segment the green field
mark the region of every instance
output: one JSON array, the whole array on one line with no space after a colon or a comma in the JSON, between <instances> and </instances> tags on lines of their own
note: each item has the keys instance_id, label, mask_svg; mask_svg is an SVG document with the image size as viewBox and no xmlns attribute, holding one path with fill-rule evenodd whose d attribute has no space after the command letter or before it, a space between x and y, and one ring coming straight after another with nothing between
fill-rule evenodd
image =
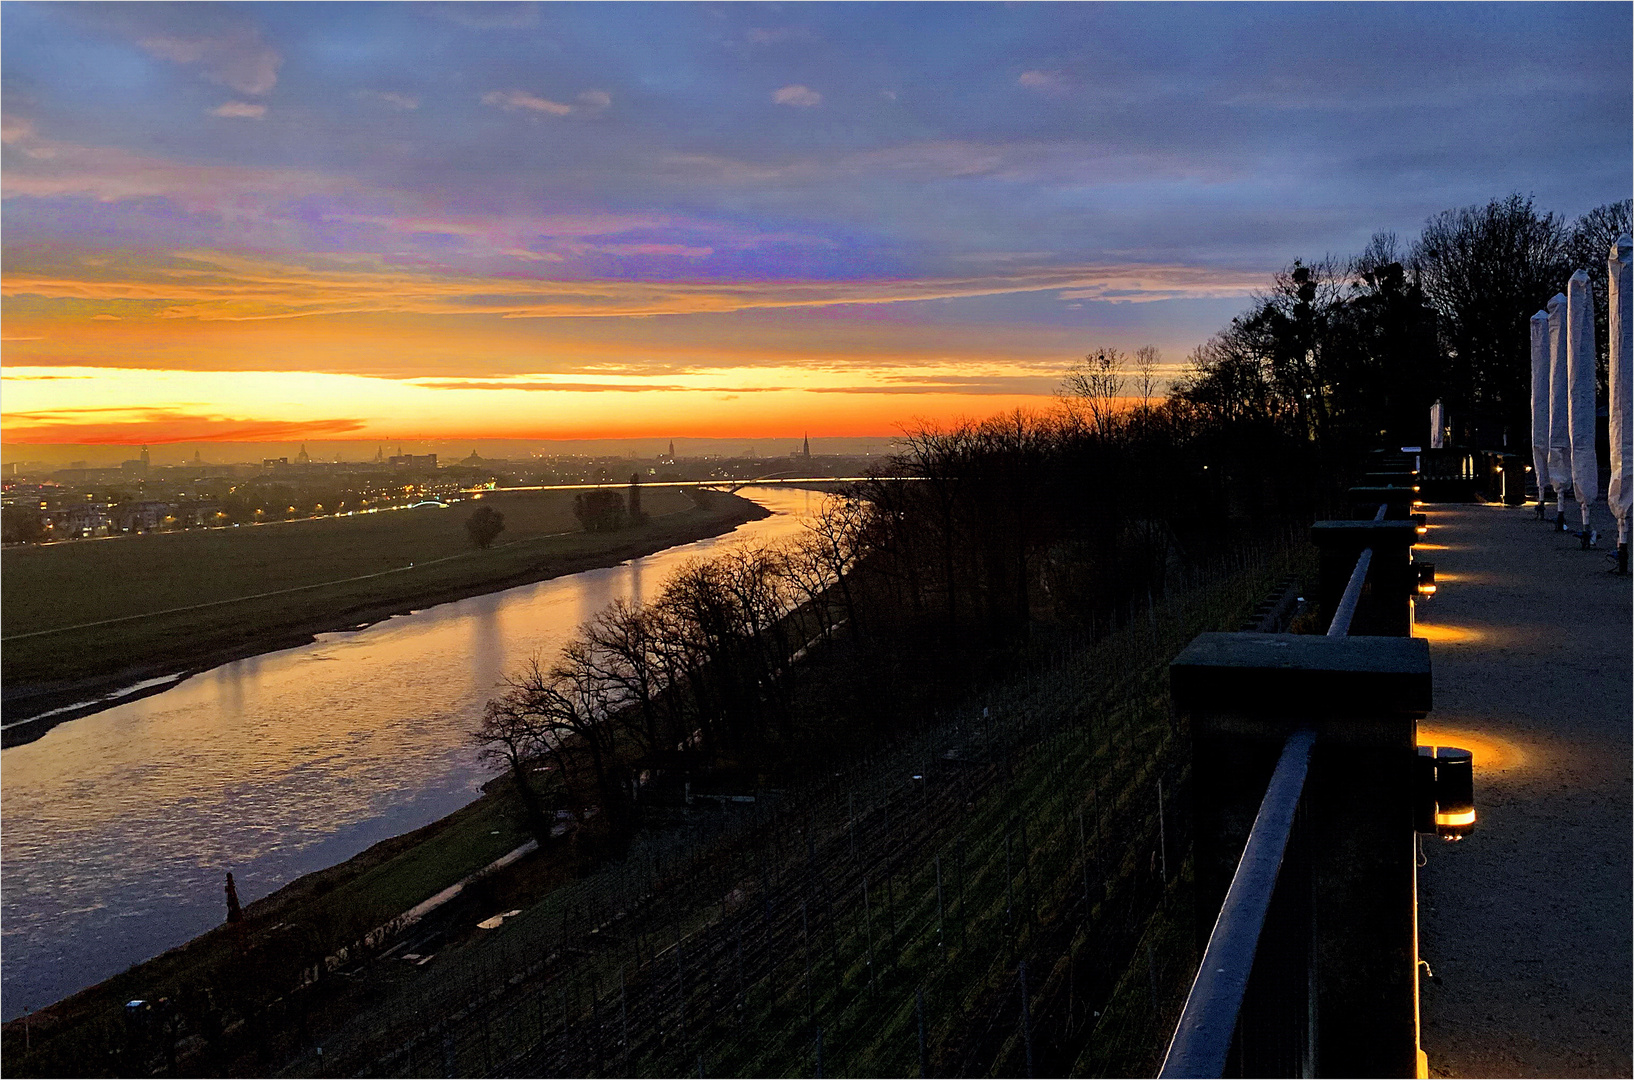
<instances>
[{"instance_id":1,"label":"green field","mask_svg":"<svg viewBox=\"0 0 1634 1080\"><path fill-rule=\"evenodd\" d=\"M647 523L610 533L586 534L572 514L573 490L487 496L480 502L336 518L12 548L0 555L3 669L8 711L50 685L134 677L195 666L284 645L311 633L380 618L386 614L601 565L722 531L756 512L748 501L717 493L703 510L681 489L652 488L643 492ZM478 504L503 512L507 529L487 552L474 549L463 523Z\"/></svg>"}]
</instances>

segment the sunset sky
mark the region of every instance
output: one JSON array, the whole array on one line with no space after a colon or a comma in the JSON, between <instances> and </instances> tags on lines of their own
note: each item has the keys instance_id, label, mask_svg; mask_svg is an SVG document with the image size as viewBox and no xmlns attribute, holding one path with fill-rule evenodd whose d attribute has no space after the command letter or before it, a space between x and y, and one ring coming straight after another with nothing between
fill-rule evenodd
<instances>
[{"instance_id":1,"label":"sunset sky","mask_svg":"<svg viewBox=\"0 0 1634 1080\"><path fill-rule=\"evenodd\" d=\"M510 5L5 5L3 12L3 432L5 443L160 443L203 440L852 436L1047 402L1064 366L1095 346L1157 344L1175 367L1290 260L1356 252L1379 229L1413 236L1430 213L1518 191L1569 217L1631 192L1629 5Z\"/></svg>"}]
</instances>

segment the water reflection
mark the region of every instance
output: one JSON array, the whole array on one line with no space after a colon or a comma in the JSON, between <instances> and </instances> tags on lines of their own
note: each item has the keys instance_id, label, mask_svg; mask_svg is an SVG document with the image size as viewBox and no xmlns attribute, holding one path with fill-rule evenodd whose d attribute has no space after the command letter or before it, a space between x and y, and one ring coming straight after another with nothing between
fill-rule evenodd
<instances>
[{"instance_id":1,"label":"water reflection","mask_svg":"<svg viewBox=\"0 0 1634 1080\"><path fill-rule=\"evenodd\" d=\"M310 645L228 664L184 681L168 691L58 726L34 742L4 750L0 805L4 887L0 903L5 1018L50 1002L202 932L222 919L221 880L230 869L246 902L385 839L434 820L470 800L486 776L467 740L497 682L535 651L549 659L580 624L616 597L647 601L680 563L730 544L778 542L799 532L801 518L823 495L765 488L748 493L775 513L732 533L623 564L432 608L354 632L326 634Z\"/></svg>"}]
</instances>

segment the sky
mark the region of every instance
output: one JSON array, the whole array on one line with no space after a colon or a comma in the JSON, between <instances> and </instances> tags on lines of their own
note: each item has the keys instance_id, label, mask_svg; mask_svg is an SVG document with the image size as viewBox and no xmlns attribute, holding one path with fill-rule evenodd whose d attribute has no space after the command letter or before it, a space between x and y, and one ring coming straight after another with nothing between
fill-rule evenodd
<instances>
[{"instance_id":1,"label":"sky","mask_svg":"<svg viewBox=\"0 0 1634 1080\"><path fill-rule=\"evenodd\" d=\"M0 5L3 352L0 437L8 444L159 444L217 440L872 436L1047 404L1066 366L1094 348L1159 345L1169 373L1293 259L1356 252L1381 229L1412 238L1430 214L1519 191L1568 218L1631 193L1631 8L1628 4L1108 5L1050 4L11 4Z\"/></svg>"}]
</instances>

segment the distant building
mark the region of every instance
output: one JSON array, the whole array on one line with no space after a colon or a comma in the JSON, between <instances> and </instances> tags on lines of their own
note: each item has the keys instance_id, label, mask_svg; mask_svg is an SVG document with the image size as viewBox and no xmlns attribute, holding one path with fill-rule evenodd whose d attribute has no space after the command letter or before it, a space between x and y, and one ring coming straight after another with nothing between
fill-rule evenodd
<instances>
[{"instance_id":1,"label":"distant building","mask_svg":"<svg viewBox=\"0 0 1634 1080\"><path fill-rule=\"evenodd\" d=\"M463 459L458 463L462 466L473 467L479 467L483 465L485 461L479 455L477 451L473 448L472 452L467 458ZM434 459L436 455L431 455Z\"/></svg>"},{"instance_id":2,"label":"distant building","mask_svg":"<svg viewBox=\"0 0 1634 1080\"><path fill-rule=\"evenodd\" d=\"M289 463L287 456L278 458L271 458L263 459L262 464L264 468L272 468L287 467Z\"/></svg>"},{"instance_id":3,"label":"distant building","mask_svg":"<svg viewBox=\"0 0 1634 1080\"><path fill-rule=\"evenodd\" d=\"M400 453L389 458L386 463L392 467L403 468L416 468L433 469L437 468L437 457L435 453L422 455L406 454Z\"/></svg>"},{"instance_id":4,"label":"distant building","mask_svg":"<svg viewBox=\"0 0 1634 1080\"><path fill-rule=\"evenodd\" d=\"M296 465L307 465L312 463L306 447L303 443L295 460Z\"/></svg>"},{"instance_id":5,"label":"distant building","mask_svg":"<svg viewBox=\"0 0 1634 1080\"><path fill-rule=\"evenodd\" d=\"M174 507L173 503L162 501L142 501L120 507L119 525L122 531L131 532L143 532L155 530L170 516Z\"/></svg>"},{"instance_id":6,"label":"distant building","mask_svg":"<svg viewBox=\"0 0 1634 1080\"><path fill-rule=\"evenodd\" d=\"M61 538L98 536L107 535L110 530L110 520L107 513L108 507L106 503L88 503L81 505L73 505L62 511L50 515L53 535Z\"/></svg>"}]
</instances>

